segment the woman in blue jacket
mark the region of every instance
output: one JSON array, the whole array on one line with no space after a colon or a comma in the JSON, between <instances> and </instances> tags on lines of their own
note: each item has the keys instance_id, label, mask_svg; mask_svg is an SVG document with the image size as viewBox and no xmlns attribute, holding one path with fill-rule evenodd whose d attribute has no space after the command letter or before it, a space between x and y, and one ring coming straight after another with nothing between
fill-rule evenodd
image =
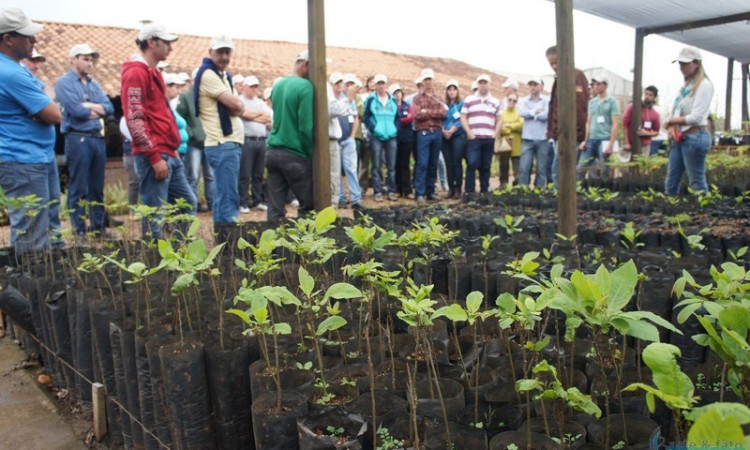
<instances>
[{"instance_id":1,"label":"woman in blue jacket","mask_svg":"<svg viewBox=\"0 0 750 450\"><path fill-rule=\"evenodd\" d=\"M446 83L445 102L448 107L448 111L446 117L443 122L443 138L442 153L446 164L449 192L447 198L461 198L461 188L463 181L463 159L465 154L466 144L466 136L460 121L461 114L460 112L464 102L461 98L457 81L450 80Z\"/></svg>"},{"instance_id":2,"label":"woman in blue jacket","mask_svg":"<svg viewBox=\"0 0 750 450\"><path fill-rule=\"evenodd\" d=\"M395 176L397 152L397 138L398 130L395 124L395 119L398 112L398 106L395 100L386 90L387 77L381 73L374 77L376 90L367 100L365 104L365 115L364 120L371 136L370 142L372 159L372 180L376 202L383 202L383 195L387 195L389 200L396 200L396 193ZM381 182L380 168L384 160L388 169L388 173L385 187Z\"/></svg>"}]
</instances>

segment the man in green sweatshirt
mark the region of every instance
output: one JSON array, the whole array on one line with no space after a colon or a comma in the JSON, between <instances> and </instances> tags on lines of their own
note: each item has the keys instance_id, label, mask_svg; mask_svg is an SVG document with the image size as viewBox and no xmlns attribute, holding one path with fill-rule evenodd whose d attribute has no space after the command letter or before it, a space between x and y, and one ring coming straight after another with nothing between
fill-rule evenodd
<instances>
[{"instance_id":1,"label":"man in green sweatshirt","mask_svg":"<svg viewBox=\"0 0 750 450\"><path fill-rule=\"evenodd\" d=\"M302 216L313 210L313 164L312 160L313 142L313 86L308 77L309 68L308 51L303 51L297 56L294 66L295 75L283 78L274 84L272 92L273 116L273 127L268 140L268 153L266 158L267 178L266 198L268 203L267 220L274 225L283 221L286 215L285 202L290 188L299 202L298 217Z\"/></svg>"}]
</instances>

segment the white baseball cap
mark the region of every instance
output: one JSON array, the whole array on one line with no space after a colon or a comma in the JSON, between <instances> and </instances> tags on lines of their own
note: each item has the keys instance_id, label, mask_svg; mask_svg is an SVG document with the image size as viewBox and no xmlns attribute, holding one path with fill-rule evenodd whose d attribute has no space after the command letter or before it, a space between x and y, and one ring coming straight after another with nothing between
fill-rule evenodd
<instances>
[{"instance_id":1,"label":"white baseball cap","mask_svg":"<svg viewBox=\"0 0 750 450\"><path fill-rule=\"evenodd\" d=\"M396 91L403 91L401 87L398 83L393 83L395 84L391 84L388 88L388 92L390 95L394 95Z\"/></svg>"},{"instance_id":2,"label":"white baseball cap","mask_svg":"<svg viewBox=\"0 0 750 450\"><path fill-rule=\"evenodd\" d=\"M69 57L73 58L82 55L90 55L96 58L100 54L97 52L86 43L81 43L83 44L78 44L73 46L69 52Z\"/></svg>"},{"instance_id":3,"label":"white baseball cap","mask_svg":"<svg viewBox=\"0 0 750 450\"><path fill-rule=\"evenodd\" d=\"M361 87L362 84L360 80L355 75L351 73L346 73L343 78L344 84L353 83L359 87Z\"/></svg>"},{"instance_id":4,"label":"white baseball cap","mask_svg":"<svg viewBox=\"0 0 750 450\"><path fill-rule=\"evenodd\" d=\"M423 76L421 75L415 79L415 84L418 85L422 84L424 80Z\"/></svg>"},{"instance_id":5,"label":"white baseball cap","mask_svg":"<svg viewBox=\"0 0 750 450\"><path fill-rule=\"evenodd\" d=\"M272 93L272 89L273 88L269 87L263 90L263 98L266 99L270 98Z\"/></svg>"},{"instance_id":6,"label":"white baseball cap","mask_svg":"<svg viewBox=\"0 0 750 450\"><path fill-rule=\"evenodd\" d=\"M32 52L32 55L27 59L34 60L38 60L44 62L46 61L46 57L42 54L38 52L36 48L34 48Z\"/></svg>"},{"instance_id":7,"label":"white baseball cap","mask_svg":"<svg viewBox=\"0 0 750 450\"><path fill-rule=\"evenodd\" d=\"M172 42L177 40L178 36L167 32L165 25L154 23L149 23L144 25L139 34L138 41L144 41L150 38L157 38L162 40L166 42Z\"/></svg>"},{"instance_id":8,"label":"white baseball cap","mask_svg":"<svg viewBox=\"0 0 750 450\"><path fill-rule=\"evenodd\" d=\"M234 49L234 45L231 37L224 35L219 36L212 37L211 44L211 50L216 50L224 48Z\"/></svg>"},{"instance_id":9,"label":"white baseball cap","mask_svg":"<svg viewBox=\"0 0 750 450\"><path fill-rule=\"evenodd\" d=\"M518 89L518 83L513 79L509 78L508 77L502 85L503 88L507 88Z\"/></svg>"},{"instance_id":10,"label":"white baseball cap","mask_svg":"<svg viewBox=\"0 0 750 450\"><path fill-rule=\"evenodd\" d=\"M176 75L183 81L181 82L185 83L191 79L190 75L189 75L185 72L180 72Z\"/></svg>"},{"instance_id":11,"label":"white baseball cap","mask_svg":"<svg viewBox=\"0 0 750 450\"><path fill-rule=\"evenodd\" d=\"M240 84L244 82L245 78L242 74L235 74L237 75L232 75L232 80L235 85L236 85Z\"/></svg>"},{"instance_id":12,"label":"white baseball cap","mask_svg":"<svg viewBox=\"0 0 750 450\"><path fill-rule=\"evenodd\" d=\"M243 83L247 86L257 86L261 83L259 83L259 79L256 76L250 75L246 77L245 76Z\"/></svg>"},{"instance_id":13,"label":"white baseball cap","mask_svg":"<svg viewBox=\"0 0 750 450\"><path fill-rule=\"evenodd\" d=\"M429 78L430 79L434 79L434 72L431 68L426 68L421 71L421 77L422 81Z\"/></svg>"},{"instance_id":14,"label":"white baseball cap","mask_svg":"<svg viewBox=\"0 0 750 450\"><path fill-rule=\"evenodd\" d=\"M33 36L43 29L43 25L31 21L20 8L3 8L0 12L0 34L15 32L25 36Z\"/></svg>"},{"instance_id":15,"label":"white baseball cap","mask_svg":"<svg viewBox=\"0 0 750 450\"><path fill-rule=\"evenodd\" d=\"M607 84L608 86L608 80L606 77L600 76L595 77L597 78L592 77L591 81L596 83Z\"/></svg>"},{"instance_id":16,"label":"white baseball cap","mask_svg":"<svg viewBox=\"0 0 750 450\"><path fill-rule=\"evenodd\" d=\"M382 74L376 74L374 77L374 82L377 84L381 82L383 83L387 83L388 80L387 79L386 75Z\"/></svg>"},{"instance_id":17,"label":"white baseball cap","mask_svg":"<svg viewBox=\"0 0 750 450\"><path fill-rule=\"evenodd\" d=\"M447 88L453 86L457 89L459 88L458 80L452 79L445 83L447 84L445 86L447 90Z\"/></svg>"},{"instance_id":18,"label":"white baseball cap","mask_svg":"<svg viewBox=\"0 0 750 450\"><path fill-rule=\"evenodd\" d=\"M477 85L480 81L484 81L489 83L491 80L490 76L487 74L480 74L476 79Z\"/></svg>"},{"instance_id":19,"label":"white baseball cap","mask_svg":"<svg viewBox=\"0 0 750 450\"><path fill-rule=\"evenodd\" d=\"M329 76L329 81L331 84L335 84L341 81L345 80L345 75L339 72L334 72Z\"/></svg>"},{"instance_id":20,"label":"white baseball cap","mask_svg":"<svg viewBox=\"0 0 750 450\"><path fill-rule=\"evenodd\" d=\"M174 73L164 73L163 76L165 83L165 85L184 85L185 83L181 77L178 74Z\"/></svg>"},{"instance_id":21,"label":"white baseball cap","mask_svg":"<svg viewBox=\"0 0 750 450\"><path fill-rule=\"evenodd\" d=\"M303 61L308 61L309 59L309 54L308 50L302 50L297 56L295 60L296 62Z\"/></svg>"},{"instance_id":22,"label":"white baseball cap","mask_svg":"<svg viewBox=\"0 0 750 450\"><path fill-rule=\"evenodd\" d=\"M697 60L702 62L702 54L697 48L693 47L685 47L681 49L681 50L676 60L672 61L675 62L688 63Z\"/></svg>"},{"instance_id":23,"label":"white baseball cap","mask_svg":"<svg viewBox=\"0 0 750 450\"><path fill-rule=\"evenodd\" d=\"M539 77L531 77L527 82L527 84L533 84L544 85L544 84L543 80Z\"/></svg>"}]
</instances>

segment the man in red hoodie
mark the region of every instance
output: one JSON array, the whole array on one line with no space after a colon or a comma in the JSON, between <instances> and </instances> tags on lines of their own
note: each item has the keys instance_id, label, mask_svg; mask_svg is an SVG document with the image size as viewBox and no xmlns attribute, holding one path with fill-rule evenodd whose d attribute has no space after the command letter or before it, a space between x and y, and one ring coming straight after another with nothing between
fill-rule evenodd
<instances>
[{"instance_id":1,"label":"man in red hoodie","mask_svg":"<svg viewBox=\"0 0 750 450\"><path fill-rule=\"evenodd\" d=\"M132 137L132 151L135 161L135 168L140 180L140 190L142 203L148 206L159 208L166 202L175 203L181 198L186 205L183 212L194 214L196 209L196 198L187 181L183 164L176 151L181 142L177 125L166 96L165 84L161 73L157 68L158 63L167 59L173 42L177 39L176 35L168 33L163 25L151 23L144 26L136 40L141 53L123 64L121 79L121 95L125 120ZM161 239L161 214L157 213L148 220L144 219L142 227L143 239Z\"/></svg>"}]
</instances>

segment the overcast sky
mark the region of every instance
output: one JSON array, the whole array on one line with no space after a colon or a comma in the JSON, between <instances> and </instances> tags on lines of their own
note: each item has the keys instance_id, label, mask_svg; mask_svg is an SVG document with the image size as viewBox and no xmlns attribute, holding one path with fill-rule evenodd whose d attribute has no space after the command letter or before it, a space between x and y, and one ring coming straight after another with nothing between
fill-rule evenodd
<instances>
[{"instance_id":1,"label":"overcast sky","mask_svg":"<svg viewBox=\"0 0 750 450\"><path fill-rule=\"evenodd\" d=\"M555 43L555 20L554 3L546 0L381 0L364 2L359 0L326 0L326 39L329 46L369 48L402 53L455 58L503 74L510 73L546 75L551 72L544 56L545 49ZM307 2L303 0L229 1L182 0L175 2L159 0L5 0L6 6L19 6L33 19L138 28L142 19L164 23L171 32L200 35L228 34L237 38L307 42ZM602 66L632 81L634 30L587 14L575 12L575 66L582 69ZM645 41L644 64L644 86L654 84L660 89L661 103L669 106L682 82L678 67L671 63L683 45L657 36L648 36ZM713 110L723 117L726 77L726 58L703 52L706 69L716 88ZM733 108L733 128L739 127L740 81L735 80ZM735 78L739 78L740 69L735 65Z\"/></svg>"}]
</instances>

